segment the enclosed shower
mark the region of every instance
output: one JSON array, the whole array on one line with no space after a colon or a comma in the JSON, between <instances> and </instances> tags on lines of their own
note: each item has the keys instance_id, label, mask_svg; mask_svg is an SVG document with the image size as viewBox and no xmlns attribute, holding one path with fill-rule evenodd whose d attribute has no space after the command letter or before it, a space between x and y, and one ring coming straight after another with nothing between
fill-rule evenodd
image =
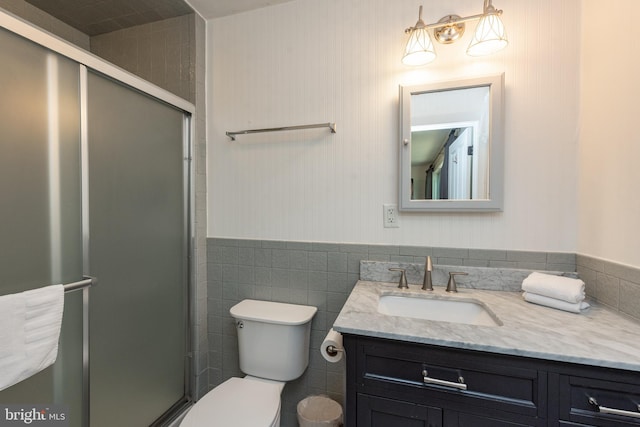
<instances>
[{"instance_id":1,"label":"enclosed shower","mask_svg":"<svg viewBox=\"0 0 640 427\"><path fill-rule=\"evenodd\" d=\"M66 409L69 427L157 426L190 400L190 355L191 199L191 104L169 94L47 34L39 32L18 19L0 12L0 289L0 296L57 284L74 284L65 291L64 312L57 361L50 368L0 392L0 405L53 403Z\"/></svg>"}]
</instances>

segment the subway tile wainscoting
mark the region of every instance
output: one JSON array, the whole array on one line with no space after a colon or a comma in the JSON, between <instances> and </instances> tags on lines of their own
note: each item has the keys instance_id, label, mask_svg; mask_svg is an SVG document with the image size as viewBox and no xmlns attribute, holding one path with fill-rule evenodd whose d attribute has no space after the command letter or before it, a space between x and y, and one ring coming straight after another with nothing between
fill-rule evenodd
<instances>
[{"instance_id":1,"label":"subway tile wainscoting","mask_svg":"<svg viewBox=\"0 0 640 427\"><path fill-rule=\"evenodd\" d=\"M584 255L577 255L576 261L578 274L585 282L587 295L614 310L624 314L640 322L640 269Z\"/></svg>"},{"instance_id":2,"label":"subway tile wainscoting","mask_svg":"<svg viewBox=\"0 0 640 427\"><path fill-rule=\"evenodd\" d=\"M240 376L235 325L229 314L230 307L245 298L313 305L319 308L312 324L310 362L308 370L300 379L288 383L283 393L282 426L296 426L296 404L309 394L326 394L343 404L344 363L333 364L325 362L319 351L321 343L360 276L360 260L423 263L427 255L431 254L434 264L482 267L515 268L551 271L578 272L586 282L588 295L614 309L640 320L640 270L593 258L569 253L380 245L211 238L207 239L208 282L209 389L232 376ZM275 358L277 349L265 349L265 356L272 352Z\"/></svg>"}]
</instances>

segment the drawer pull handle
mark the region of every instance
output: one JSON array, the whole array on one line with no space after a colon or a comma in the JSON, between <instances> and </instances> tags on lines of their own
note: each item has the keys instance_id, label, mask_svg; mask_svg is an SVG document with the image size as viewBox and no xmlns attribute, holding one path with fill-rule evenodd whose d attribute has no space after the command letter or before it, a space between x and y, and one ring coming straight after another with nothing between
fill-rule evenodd
<instances>
[{"instance_id":1,"label":"drawer pull handle","mask_svg":"<svg viewBox=\"0 0 640 427\"><path fill-rule=\"evenodd\" d=\"M590 404L596 408L598 412L606 414L610 414L630 417L635 418L640 418L640 412L635 412L634 412L601 406L597 403L596 399L590 396L588 399L589 404ZM638 405L638 410L640 411L640 405Z\"/></svg>"},{"instance_id":2,"label":"drawer pull handle","mask_svg":"<svg viewBox=\"0 0 640 427\"><path fill-rule=\"evenodd\" d=\"M458 383L453 382L429 377L428 373L425 369L422 373L423 375L423 382L426 384L433 384L448 387L455 388L461 390L467 390L467 386L464 382L464 378L460 376L458 379Z\"/></svg>"}]
</instances>

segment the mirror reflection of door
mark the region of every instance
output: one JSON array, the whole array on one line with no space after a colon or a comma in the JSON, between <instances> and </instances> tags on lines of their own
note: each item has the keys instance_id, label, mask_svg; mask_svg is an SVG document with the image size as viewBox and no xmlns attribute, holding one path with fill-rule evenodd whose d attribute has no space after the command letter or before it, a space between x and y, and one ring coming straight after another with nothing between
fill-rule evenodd
<instances>
[{"instance_id":1,"label":"mirror reflection of door","mask_svg":"<svg viewBox=\"0 0 640 427\"><path fill-rule=\"evenodd\" d=\"M448 147L449 168L448 172L449 178L449 191L448 198L453 199L471 199L471 188L472 184L471 179L472 162L470 158L473 152L473 146L471 134L472 130L466 127Z\"/></svg>"},{"instance_id":2,"label":"mirror reflection of door","mask_svg":"<svg viewBox=\"0 0 640 427\"><path fill-rule=\"evenodd\" d=\"M477 193L474 189L478 184L478 173L473 174L478 162L477 156L479 143L477 122L462 122L423 126L416 126L412 128L411 158L412 164L411 175L412 185L411 200L419 200L472 199L477 198Z\"/></svg>"},{"instance_id":3,"label":"mirror reflection of door","mask_svg":"<svg viewBox=\"0 0 640 427\"><path fill-rule=\"evenodd\" d=\"M410 200L471 200L488 198L489 162L489 87L475 87L455 90L420 93L411 95L411 176L412 186Z\"/></svg>"}]
</instances>

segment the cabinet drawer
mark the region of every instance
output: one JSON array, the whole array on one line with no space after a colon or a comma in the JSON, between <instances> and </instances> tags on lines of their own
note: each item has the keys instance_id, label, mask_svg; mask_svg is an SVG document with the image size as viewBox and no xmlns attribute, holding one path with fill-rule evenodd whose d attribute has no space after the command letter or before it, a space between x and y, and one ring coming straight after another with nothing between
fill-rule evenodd
<instances>
[{"instance_id":1,"label":"cabinet drawer","mask_svg":"<svg viewBox=\"0 0 640 427\"><path fill-rule=\"evenodd\" d=\"M463 404L465 408L476 406L485 410L491 409L516 413L527 416L544 418L546 414L545 395L541 390L546 390L546 376L535 369L528 368L518 361L504 356L457 350L453 351L429 346L394 342L391 347L383 342L371 342L361 344L358 365L358 382L368 390L377 389L382 393L391 392L404 393L401 397L429 404L433 402L445 406L449 403L457 405Z\"/></svg>"},{"instance_id":2,"label":"cabinet drawer","mask_svg":"<svg viewBox=\"0 0 640 427\"><path fill-rule=\"evenodd\" d=\"M640 426L640 386L636 384L608 381L599 379L575 376L563 375L560 379L559 413L561 419L569 421L604 427L615 426Z\"/></svg>"}]
</instances>

